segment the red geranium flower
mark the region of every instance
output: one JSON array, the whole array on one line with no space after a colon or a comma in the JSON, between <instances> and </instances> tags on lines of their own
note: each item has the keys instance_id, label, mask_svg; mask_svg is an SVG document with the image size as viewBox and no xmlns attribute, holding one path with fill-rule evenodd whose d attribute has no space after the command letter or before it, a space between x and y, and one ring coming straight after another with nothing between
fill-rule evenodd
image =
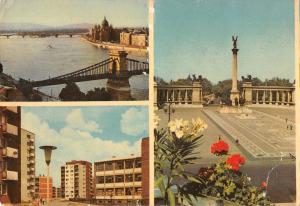
<instances>
[{"instance_id":1,"label":"red geranium flower","mask_svg":"<svg viewBox=\"0 0 300 206\"><path fill-rule=\"evenodd\" d=\"M239 155L241 154L234 154L229 157L227 159L226 163L230 165L232 170L237 171L238 171L241 164L242 166L245 162L245 158L241 156Z\"/></svg>"},{"instance_id":2,"label":"red geranium flower","mask_svg":"<svg viewBox=\"0 0 300 206\"><path fill-rule=\"evenodd\" d=\"M266 188L267 186L267 184L264 180L261 184L261 188L262 187Z\"/></svg>"},{"instance_id":3,"label":"red geranium flower","mask_svg":"<svg viewBox=\"0 0 300 206\"><path fill-rule=\"evenodd\" d=\"M212 143L211 149L211 153L216 155L218 156L222 155L226 155L228 153L229 149L229 145L223 141L221 140L217 142L213 144Z\"/></svg>"}]
</instances>

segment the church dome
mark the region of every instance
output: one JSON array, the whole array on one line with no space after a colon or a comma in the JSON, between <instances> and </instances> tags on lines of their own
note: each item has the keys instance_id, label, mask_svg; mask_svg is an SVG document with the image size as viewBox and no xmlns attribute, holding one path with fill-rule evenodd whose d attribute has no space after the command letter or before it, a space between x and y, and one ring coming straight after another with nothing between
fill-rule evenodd
<instances>
[{"instance_id":1,"label":"church dome","mask_svg":"<svg viewBox=\"0 0 300 206\"><path fill-rule=\"evenodd\" d=\"M105 16L102 22L102 27L108 27L109 25L108 20L107 22L106 18Z\"/></svg>"}]
</instances>

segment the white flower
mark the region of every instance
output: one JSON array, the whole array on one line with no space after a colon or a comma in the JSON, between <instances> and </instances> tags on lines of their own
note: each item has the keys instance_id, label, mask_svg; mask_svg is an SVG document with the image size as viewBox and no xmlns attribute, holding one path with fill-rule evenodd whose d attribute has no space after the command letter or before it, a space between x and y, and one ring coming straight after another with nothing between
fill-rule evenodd
<instances>
[{"instance_id":1,"label":"white flower","mask_svg":"<svg viewBox=\"0 0 300 206\"><path fill-rule=\"evenodd\" d=\"M181 130L177 130L175 133L176 137L180 139L181 138L184 136L184 132Z\"/></svg>"},{"instance_id":2,"label":"white flower","mask_svg":"<svg viewBox=\"0 0 300 206\"><path fill-rule=\"evenodd\" d=\"M191 133L195 135L198 134L206 129L207 129L208 126L207 125L204 121L199 118L195 119L197 120L193 119L192 120L192 127L191 131L192 129Z\"/></svg>"}]
</instances>

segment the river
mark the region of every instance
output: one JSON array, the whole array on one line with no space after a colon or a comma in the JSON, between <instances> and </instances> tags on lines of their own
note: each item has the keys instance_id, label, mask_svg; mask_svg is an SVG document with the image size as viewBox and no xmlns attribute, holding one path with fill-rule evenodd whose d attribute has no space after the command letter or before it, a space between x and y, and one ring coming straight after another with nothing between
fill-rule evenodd
<instances>
[{"instance_id":1,"label":"river","mask_svg":"<svg viewBox=\"0 0 300 206\"><path fill-rule=\"evenodd\" d=\"M0 61L3 65L4 73L8 74L17 79L22 78L29 80L41 80L46 79L81 69L99 62L108 58L108 51L94 46L79 37L79 36L71 38L67 36L62 36L57 38L53 37L42 38L20 37L0 38ZM137 100L148 100L148 74L130 77L131 93L132 97ZM105 87L106 83L106 80L96 80L94 81L90 81L77 83L83 93L96 87ZM40 91L57 98L62 88L66 85L56 85L54 86L50 86L38 88ZM146 57L128 55L131 58L146 61Z\"/></svg>"}]
</instances>

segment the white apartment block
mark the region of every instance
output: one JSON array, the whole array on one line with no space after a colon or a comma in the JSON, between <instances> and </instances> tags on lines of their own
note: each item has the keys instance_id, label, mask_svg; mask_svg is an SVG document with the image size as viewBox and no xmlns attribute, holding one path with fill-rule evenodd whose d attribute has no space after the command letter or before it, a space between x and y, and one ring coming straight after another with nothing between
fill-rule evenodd
<instances>
[{"instance_id":1,"label":"white apartment block","mask_svg":"<svg viewBox=\"0 0 300 206\"><path fill-rule=\"evenodd\" d=\"M67 162L66 165L62 166L61 169L61 185L62 195L65 199L80 198L90 198L93 190L92 177L92 167L91 163L84 161L70 161L72 162Z\"/></svg>"},{"instance_id":2,"label":"white apartment block","mask_svg":"<svg viewBox=\"0 0 300 206\"><path fill-rule=\"evenodd\" d=\"M22 202L26 202L30 201L34 199L35 189L35 134L22 128L21 131L21 200Z\"/></svg>"}]
</instances>

